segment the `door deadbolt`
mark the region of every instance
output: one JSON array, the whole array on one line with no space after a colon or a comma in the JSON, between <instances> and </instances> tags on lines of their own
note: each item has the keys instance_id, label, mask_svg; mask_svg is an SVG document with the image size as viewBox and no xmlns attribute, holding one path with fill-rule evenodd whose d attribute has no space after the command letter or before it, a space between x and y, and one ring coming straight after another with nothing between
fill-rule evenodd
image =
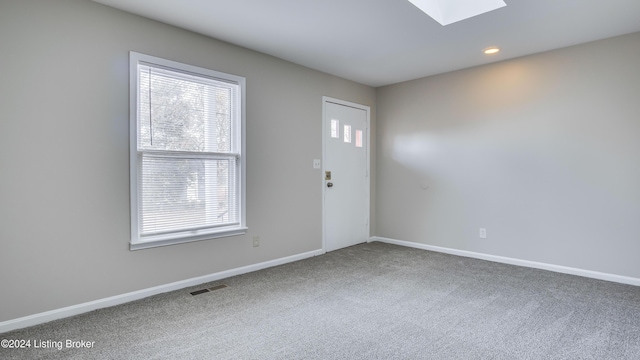
<instances>
[{"instance_id":1,"label":"door deadbolt","mask_svg":"<svg viewBox=\"0 0 640 360\"><path fill-rule=\"evenodd\" d=\"M325 171L325 180L331 180L331 171Z\"/></svg>"}]
</instances>

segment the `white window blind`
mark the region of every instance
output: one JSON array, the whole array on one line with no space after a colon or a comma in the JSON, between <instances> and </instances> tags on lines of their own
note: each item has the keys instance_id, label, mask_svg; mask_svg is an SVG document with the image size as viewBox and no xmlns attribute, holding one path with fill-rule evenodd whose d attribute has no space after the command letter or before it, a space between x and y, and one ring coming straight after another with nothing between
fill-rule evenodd
<instances>
[{"instance_id":1,"label":"white window blind","mask_svg":"<svg viewBox=\"0 0 640 360\"><path fill-rule=\"evenodd\" d=\"M135 146L132 138L132 152L135 151L132 168L135 173L135 190L132 180L132 249L244 233L243 178L244 161L242 135L242 105L244 78L177 63L131 52L131 60L135 78L135 102Z\"/></svg>"}]
</instances>

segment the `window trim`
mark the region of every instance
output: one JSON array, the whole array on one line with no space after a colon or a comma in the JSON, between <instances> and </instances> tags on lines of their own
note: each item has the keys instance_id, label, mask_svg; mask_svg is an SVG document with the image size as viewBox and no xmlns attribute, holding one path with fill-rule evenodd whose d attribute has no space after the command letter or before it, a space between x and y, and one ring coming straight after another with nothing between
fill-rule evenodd
<instances>
[{"instance_id":1,"label":"window trim","mask_svg":"<svg viewBox=\"0 0 640 360\"><path fill-rule=\"evenodd\" d=\"M130 250L135 250L204 240L245 234L247 230L246 219L246 135L245 127L246 111L245 99L246 79L240 76L220 72L204 68L130 51L129 56L129 84L130 112L129 116L130 152L130 217L131 225ZM240 115L239 129L235 133L235 141L241 144L236 148L237 156L237 168L236 185L238 189L239 224L235 226L220 226L196 230L177 231L172 233L147 236L141 238L139 228L138 185L139 181L138 140L138 90L139 86L138 67L140 63L146 64L203 77L207 77L222 81L236 83L239 87L238 95L240 99L235 106Z\"/></svg>"}]
</instances>

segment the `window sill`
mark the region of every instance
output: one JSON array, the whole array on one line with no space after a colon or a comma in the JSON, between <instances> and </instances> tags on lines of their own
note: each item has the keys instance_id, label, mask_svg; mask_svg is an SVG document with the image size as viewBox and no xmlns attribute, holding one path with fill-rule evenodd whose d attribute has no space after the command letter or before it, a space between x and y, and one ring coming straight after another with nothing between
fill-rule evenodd
<instances>
[{"instance_id":1,"label":"window sill","mask_svg":"<svg viewBox=\"0 0 640 360\"><path fill-rule=\"evenodd\" d=\"M132 240L130 244L130 250L138 250L157 247L173 245L184 243L213 239L218 238L242 235L246 234L248 228L244 227L236 227L231 229L205 233L191 234L181 236L171 235L164 235L150 236L137 240Z\"/></svg>"}]
</instances>

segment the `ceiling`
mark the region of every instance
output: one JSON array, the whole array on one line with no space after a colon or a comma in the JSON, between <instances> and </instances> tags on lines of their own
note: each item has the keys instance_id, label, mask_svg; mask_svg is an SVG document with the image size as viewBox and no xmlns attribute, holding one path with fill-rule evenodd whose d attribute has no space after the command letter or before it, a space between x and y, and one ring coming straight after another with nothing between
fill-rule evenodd
<instances>
[{"instance_id":1,"label":"ceiling","mask_svg":"<svg viewBox=\"0 0 640 360\"><path fill-rule=\"evenodd\" d=\"M640 0L504 0L507 6L444 27L406 0L92 0L106 5L186 29L364 84L376 87L540 52L600 39L640 31ZM493 56L484 55L481 50L490 46L499 46L503 51Z\"/></svg>"}]
</instances>

